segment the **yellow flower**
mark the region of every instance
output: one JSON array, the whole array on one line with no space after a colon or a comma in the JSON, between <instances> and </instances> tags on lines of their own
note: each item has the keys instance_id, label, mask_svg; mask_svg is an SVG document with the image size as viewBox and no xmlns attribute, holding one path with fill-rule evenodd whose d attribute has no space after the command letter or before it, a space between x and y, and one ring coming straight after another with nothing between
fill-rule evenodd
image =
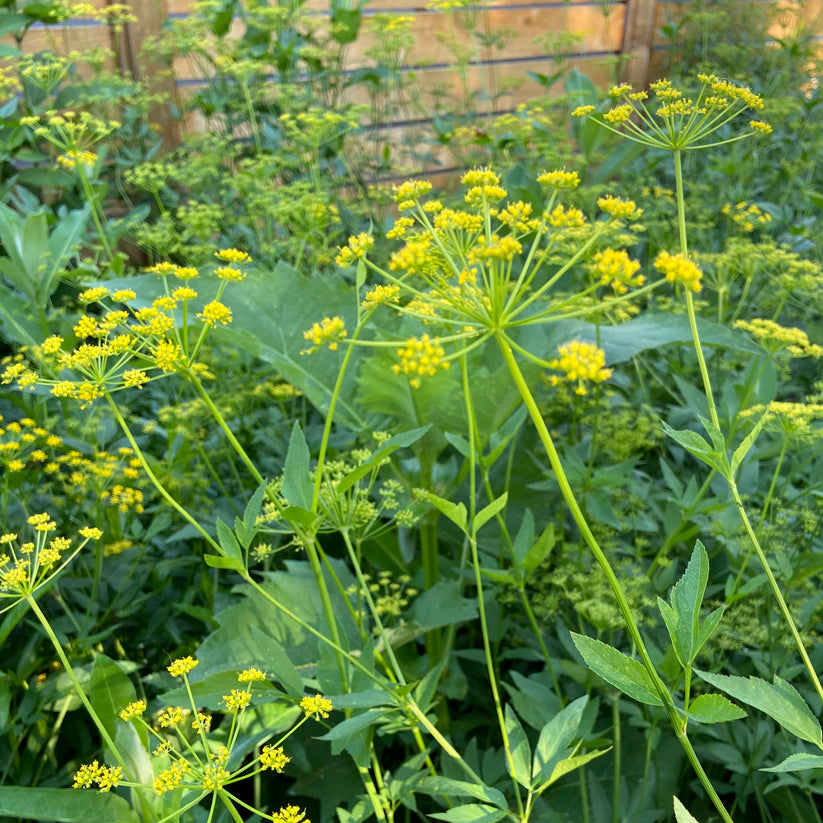
<instances>
[{"instance_id":1,"label":"yellow flower","mask_svg":"<svg viewBox=\"0 0 823 823\"><path fill-rule=\"evenodd\" d=\"M304 711L306 717L314 717L315 719L328 718L329 714L333 707L331 701L327 698L319 694L315 694L317 695L304 697L300 702L300 706Z\"/></svg>"},{"instance_id":2,"label":"yellow flower","mask_svg":"<svg viewBox=\"0 0 823 823\"><path fill-rule=\"evenodd\" d=\"M310 823L304 812L299 809L299 807L292 805L288 805L272 815L272 819L273 823Z\"/></svg>"},{"instance_id":3,"label":"yellow flower","mask_svg":"<svg viewBox=\"0 0 823 823\"><path fill-rule=\"evenodd\" d=\"M366 293L365 298L362 304L363 309L368 311L386 303L395 303L398 301L400 289L395 285L378 285Z\"/></svg>"},{"instance_id":4,"label":"yellow flower","mask_svg":"<svg viewBox=\"0 0 823 823\"><path fill-rule=\"evenodd\" d=\"M577 171L568 172L564 170L556 170L549 172L544 172L537 177L537 183L559 189L574 189L579 185L580 181Z\"/></svg>"},{"instance_id":5,"label":"yellow flower","mask_svg":"<svg viewBox=\"0 0 823 823\"><path fill-rule=\"evenodd\" d=\"M335 259L338 266L343 267L347 267L352 265L356 261L364 258L368 250L372 248L374 244L374 238L365 232L358 235L350 237L347 245L341 248L339 253Z\"/></svg>"},{"instance_id":6,"label":"yellow flower","mask_svg":"<svg viewBox=\"0 0 823 823\"><path fill-rule=\"evenodd\" d=\"M680 254L672 255L663 250L654 261L654 267L666 276L667 281L675 283L681 283L694 292L699 292L701 288L701 280L702 272L696 264L686 259Z\"/></svg>"},{"instance_id":7,"label":"yellow flower","mask_svg":"<svg viewBox=\"0 0 823 823\"><path fill-rule=\"evenodd\" d=\"M266 680L266 675L260 670L254 667L252 667L239 673L238 677L238 681L242 683L251 682L262 681Z\"/></svg>"},{"instance_id":8,"label":"yellow flower","mask_svg":"<svg viewBox=\"0 0 823 823\"><path fill-rule=\"evenodd\" d=\"M232 713L245 709L251 703L251 696L249 692L244 690L232 689L229 695L223 695L223 700L228 711Z\"/></svg>"},{"instance_id":9,"label":"yellow flower","mask_svg":"<svg viewBox=\"0 0 823 823\"><path fill-rule=\"evenodd\" d=\"M600 276L601 285L610 285L619 294L625 294L629 286L641 286L645 279L643 275L635 275L640 268L640 263L630 259L626 251L607 249L596 254L593 269L596 274Z\"/></svg>"},{"instance_id":10,"label":"yellow flower","mask_svg":"<svg viewBox=\"0 0 823 823\"><path fill-rule=\"evenodd\" d=\"M250 263L252 258L245 252L233 248L218 251L214 254L217 258L224 262L235 264Z\"/></svg>"},{"instance_id":11,"label":"yellow flower","mask_svg":"<svg viewBox=\"0 0 823 823\"><path fill-rule=\"evenodd\" d=\"M281 774L291 759L285 754L282 746L275 747L267 744L262 750L259 759L262 769L270 769Z\"/></svg>"},{"instance_id":12,"label":"yellow flower","mask_svg":"<svg viewBox=\"0 0 823 823\"><path fill-rule=\"evenodd\" d=\"M187 674L197 666L199 661L190 656L176 659L166 668L173 677L178 677Z\"/></svg>"},{"instance_id":13,"label":"yellow flower","mask_svg":"<svg viewBox=\"0 0 823 823\"><path fill-rule=\"evenodd\" d=\"M340 316L326 317L319 322L314 323L310 329L304 332L304 339L312 343L312 348L304 351L304 353L312 353L327 343L331 351L337 350L339 342L343 340L347 334L344 321Z\"/></svg>"},{"instance_id":14,"label":"yellow flower","mask_svg":"<svg viewBox=\"0 0 823 823\"><path fill-rule=\"evenodd\" d=\"M397 350L401 361L392 368L396 374L412 375L410 385L414 388L418 388L420 384L419 376L433 376L438 369L448 369L450 365L449 361L445 360L445 351L437 338L430 338L427 333L418 338L416 337L409 338L403 347Z\"/></svg>"},{"instance_id":15,"label":"yellow flower","mask_svg":"<svg viewBox=\"0 0 823 823\"><path fill-rule=\"evenodd\" d=\"M127 722L133 718L141 716L146 710L147 705L145 700L138 700L127 705L124 709L119 712L119 716L123 721Z\"/></svg>"},{"instance_id":16,"label":"yellow flower","mask_svg":"<svg viewBox=\"0 0 823 823\"><path fill-rule=\"evenodd\" d=\"M212 327L218 324L227 325L232 321L232 314L231 309L218 301L212 301L204 306L203 312L197 315L198 319Z\"/></svg>"},{"instance_id":17,"label":"yellow flower","mask_svg":"<svg viewBox=\"0 0 823 823\"><path fill-rule=\"evenodd\" d=\"M183 719L183 710L179 707L170 707L161 711L158 716L158 723L160 727L173 727L181 723Z\"/></svg>"},{"instance_id":18,"label":"yellow flower","mask_svg":"<svg viewBox=\"0 0 823 823\"><path fill-rule=\"evenodd\" d=\"M215 269L215 273L219 279L238 282L245 279L245 273L235 268L226 266L224 267L219 267Z\"/></svg>"},{"instance_id":19,"label":"yellow flower","mask_svg":"<svg viewBox=\"0 0 823 823\"><path fill-rule=\"evenodd\" d=\"M611 215L617 219L634 219L639 217L642 213L642 209L638 209L634 201L630 200L625 200L608 195L598 199L597 203L601 210Z\"/></svg>"},{"instance_id":20,"label":"yellow flower","mask_svg":"<svg viewBox=\"0 0 823 823\"><path fill-rule=\"evenodd\" d=\"M605 367L605 355L603 351L592 344L579 341L573 341L565 345L559 347L560 357L550 361L549 366L553 369L566 373L562 377L555 375L551 377L551 385L557 385L563 380L573 383L577 383L576 394L581 395L588 394L584 383L588 381L599 383L609 378L612 374L612 370Z\"/></svg>"}]
</instances>

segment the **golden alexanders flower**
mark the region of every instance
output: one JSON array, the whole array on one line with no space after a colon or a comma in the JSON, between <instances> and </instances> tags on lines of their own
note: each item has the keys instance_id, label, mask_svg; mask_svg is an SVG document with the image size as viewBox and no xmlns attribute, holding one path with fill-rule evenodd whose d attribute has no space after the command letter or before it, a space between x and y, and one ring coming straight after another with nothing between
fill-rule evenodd
<instances>
[{"instance_id":1,"label":"golden alexanders flower","mask_svg":"<svg viewBox=\"0 0 823 823\"><path fill-rule=\"evenodd\" d=\"M577 341L573 341L565 345L559 347L559 357L549 362L549 367L564 374L554 375L550 378L552 385L558 385L564 381L576 384L575 393L582 396L588 393L586 382L600 383L612 376L612 370L605 367L605 353L593 344Z\"/></svg>"}]
</instances>

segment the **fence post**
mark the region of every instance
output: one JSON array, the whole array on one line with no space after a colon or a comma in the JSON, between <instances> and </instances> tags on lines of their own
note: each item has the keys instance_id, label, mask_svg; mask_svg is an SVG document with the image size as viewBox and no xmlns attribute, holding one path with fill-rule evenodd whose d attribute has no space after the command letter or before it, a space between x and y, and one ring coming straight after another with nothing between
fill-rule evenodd
<instances>
[{"instance_id":1,"label":"fence post","mask_svg":"<svg viewBox=\"0 0 823 823\"><path fill-rule=\"evenodd\" d=\"M621 74L621 81L643 88L648 82L649 61L655 30L654 28L657 0L628 0L621 53L625 60Z\"/></svg>"},{"instance_id":2,"label":"fence post","mask_svg":"<svg viewBox=\"0 0 823 823\"><path fill-rule=\"evenodd\" d=\"M135 81L149 82L152 91L163 94L169 100L153 107L149 113L149 119L158 129L162 136L164 150L171 150L180 144L181 134L179 121L171 115L170 103L177 104L177 94L174 79L170 72L171 67L164 63L163 58L141 50L146 40L161 33L167 14L164 0L130 0L129 4L138 22L125 25L117 40L115 49L120 70L131 75Z\"/></svg>"}]
</instances>

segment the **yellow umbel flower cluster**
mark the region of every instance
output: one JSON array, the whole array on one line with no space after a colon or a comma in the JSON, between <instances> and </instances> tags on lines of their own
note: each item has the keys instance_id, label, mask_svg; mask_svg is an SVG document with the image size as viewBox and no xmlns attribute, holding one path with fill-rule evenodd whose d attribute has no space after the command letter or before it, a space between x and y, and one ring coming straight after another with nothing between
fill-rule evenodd
<instances>
[{"instance_id":1,"label":"yellow umbel flower cluster","mask_svg":"<svg viewBox=\"0 0 823 823\"><path fill-rule=\"evenodd\" d=\"M682 254L673 255L663 250L654 261L654 267L663 274L669 282L682 284L691 291L698 293L701 289L701 281L702 273L699 267L693 262L684 258Z\"/></svg>"},{"instance_id":2,"label":"yellow umbel flower cluster","mask_svg":"<svg viewBox=\"0 0 823 823\"><path fill-rule=\"evenodd\" d=\"M723 206L721 212L728 217L745 231L751 233L758 226L764 226L771 222L771 215L761 209L755 204L743 201L733 205L729 203Z\"/></svg>"},{"instance_id":3,"label":"yellow umbel flower cluster","mask_svg":"<svg viewBox=\"0 0 823 823\"><path fill-rule=\"evenodd\" d=\"M601 285L610 285L617 294L625 294L629 287L642 286L645 281L644 275L636 274L640 268L640 263L629 258L628 254L623 250L608 249L596 253L593 268L594 273L600 277Z\"/></svg>"},{"instance_id":4,"label":"yellow umbel flower cluster","mask_svg":"<svg viewBox=\"0 0 823 823\"><path fill-rule=\"evenodd\" d=\"M769 319L756 318L750 321L739 320L734 323L734 327L747 331L767 349L772 352L785 351L795 358L810 357L818 358L823 356L823 347L811 343L806 332L794 327L790 328L784 327Z\"/></svg>"},{"instance_id":5,"label":"yellow umbel flower cluster","mask_svg":"<svg viewBox=\"0 0 823 823\"><path fill-rule=\"evenodd\" d=\"M333 351L337 350L339 344L347 335L344 320L339 316L325 317L319 322L314 323L311 328L304 332L304 339L312 343L312 347L301 353L311 353L326 345Z\"/></svg>"},{"instance_id":6,"label":"yellow umbel flower cluster","mask_svg":"<svg viewBox=\"0 0 823 823\"><path fill-rule=\"evenodd\" d=\"M559 357L552 360L549 364L550 368L562 372L562 376L554 375L550 378L552 385L556 386L562 382L576 383L575 393L582 396L588 393L586 382L600 383L612 376L612 370L605 367L605 353L593 344L577 341L573 341L565 345L559 347Z\"/></svg>"},{"instance_id":7,"label":"yellow umbel flower cluster","mask_svg":"<svg viewBox=\"0 0 823 823\"><path fill-rule=\"evenodd\" d=\"M432 376L439 370L449 369L450 365L449 361L445 359L445 351L437 338L431 338L427 333L421 336L409 338L404 345L397 352L401 362L394 365L393 369L396 374L411 375L410 384L413 388L418 388L420 384L420 376Z\"/></svg>"}]
</instances>

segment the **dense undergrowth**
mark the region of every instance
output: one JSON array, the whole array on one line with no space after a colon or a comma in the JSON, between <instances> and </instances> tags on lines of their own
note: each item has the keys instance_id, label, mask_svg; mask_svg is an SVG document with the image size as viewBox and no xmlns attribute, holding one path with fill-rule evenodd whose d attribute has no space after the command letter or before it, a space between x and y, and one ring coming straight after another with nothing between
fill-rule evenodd
<instances>
[{"instance_id":1,"label":"dense undergrowth","mask_svg":"<svg viewBox=\"0 0 823 823\"><path fill-rule=\"evenodd\" d=\"M19 38L35 24L55 32L53 49L36 54L3 47L0 218L0 644L0 816L21 820L379 822L420 820L621 823L820 820L823 490L821 346L820 115L814 37L801 25L777 40L774 9L740 19L731 4L692 5L663 29L671 44L668 80L600 92L582 73L555 62L567 93L502 112L505 90L440 100L431 124L400 145L387 122L418 119L424 98L400 70L415 47L405 15L371 15L333 5L328 28L299 7L200 3L191 17L170 22L152 53L193 61L211 82L175 105L207 123L169 153L149 123L163 97L108 70L104 51L61 52L60 21L87 14L116 29L131 22L127 7L27 3L2 11L2 31ZM442 13L479 48L484 10L448 6ZM375 36L368 68L345 73L345 51L369 27ZM402 173L435 161L458 170L440 186Z\"/></svg>"}]
</instances>

